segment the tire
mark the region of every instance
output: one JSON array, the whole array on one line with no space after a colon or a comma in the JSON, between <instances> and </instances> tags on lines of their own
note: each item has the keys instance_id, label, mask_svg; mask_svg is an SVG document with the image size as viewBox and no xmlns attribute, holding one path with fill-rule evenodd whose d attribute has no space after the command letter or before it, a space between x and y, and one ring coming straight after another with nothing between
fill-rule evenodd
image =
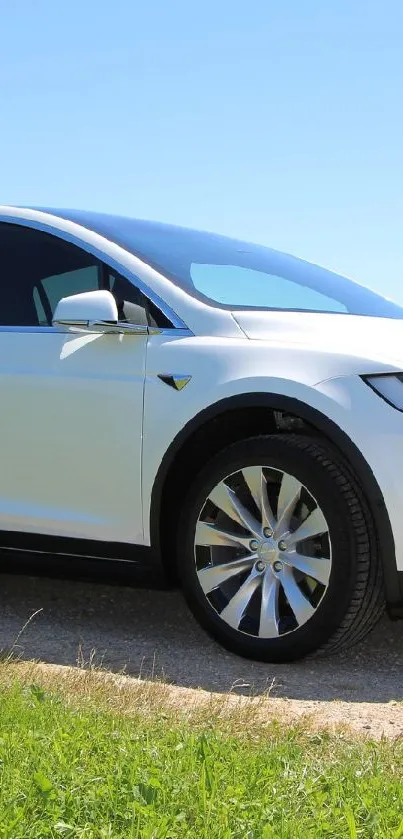
<instances>
[{"instance_id":1,"label":"tire","mask_svg":"<svg viewBox=\"0 0 403 839\"><path fill-rule=\"evenodd\" d=\"M188 605L199 623L225 648L244 657L269 662L287 662L318 652L334 652L358 642L369 632L382 614L384 601L381 567L377 552L373 522L363 494L347 464L328 441L306 436L279 434L246 439L231 445L206 464L191 486L179 521L177 558L179 576Z\"/></svg>"}]
</instances>

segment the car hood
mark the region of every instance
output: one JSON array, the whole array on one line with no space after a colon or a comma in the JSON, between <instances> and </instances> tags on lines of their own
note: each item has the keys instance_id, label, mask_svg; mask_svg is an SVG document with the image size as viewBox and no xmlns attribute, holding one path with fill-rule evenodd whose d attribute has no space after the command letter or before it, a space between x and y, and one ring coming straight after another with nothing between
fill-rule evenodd
<instances>
[{"instance_id":1,"label":"car hood","mask_svg":"<svg viewBox=\"0 0 403 839\"><path fill-rule=\"evenodd\" d=\"M339 356L352 356L395 368L403 370L403 319L382 318L367 316L303 312L263 311L233 311L233 317L248 338L277 344L315 349L323 353L330 353Z\"/></svg>"}]
</instances>

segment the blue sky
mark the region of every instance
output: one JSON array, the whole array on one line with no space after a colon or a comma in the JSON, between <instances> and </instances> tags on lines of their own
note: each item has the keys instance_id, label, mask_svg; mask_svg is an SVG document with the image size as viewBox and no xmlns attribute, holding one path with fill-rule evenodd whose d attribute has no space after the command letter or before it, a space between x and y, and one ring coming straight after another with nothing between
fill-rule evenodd
<instances>
[{"instance_id":1,"label":"blue sky","mask_svg":"<svg viewBox=\"0 0 403 839\"><path fill-rule=\"evenodd\" d=\"M0 203L78 207L115 212L208 229L265 243L338 270L403 302L403 3L399 0L242 0L148 0L147 4L132 0L67 0L21 0L15 3L2 1L0 17Z\"/></svg>"}]
</instances>

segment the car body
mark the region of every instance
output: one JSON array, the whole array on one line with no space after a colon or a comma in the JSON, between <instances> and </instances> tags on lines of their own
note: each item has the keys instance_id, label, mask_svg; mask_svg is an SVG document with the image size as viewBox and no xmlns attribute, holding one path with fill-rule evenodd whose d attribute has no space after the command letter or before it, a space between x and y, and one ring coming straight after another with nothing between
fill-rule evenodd
<instances>
[{"instance_id":1,"label":"car body","mask_svg":"<svg viewBox=\"0 0 403 839\"><path fill-rule=\"evenodd\" d=\"M55 537L66 540L66 550L99 556L103 545L144 547L161 560L167 575L176 577L177 532L173 524L195 477L227 447L271 434L314 436L336 452L365 506L365 517L381 573L377 585L384 593L391 616L402 615L403 545L403 395L403 341L403 309L356 284L307 263L263 248L177 228L82 211L0 207L0 252L3 264L0 339L1 354L0 525L4 545L20 544L23 535L29 545ZM109 331L106 319L65 317L67 311L103 310L102 291L108 303L113 295L121 309ZM275 563L272 542L259 543L260 565ZM277 661L276 653L241 648L239 652ZM236 634L226 639L205 620L206 627L237 652ZM260 303L262 274L268 290ZM267 299L280 295L283 281L285 300ZM188 265L197 267L193 284ZM297 656L316 646L311 641ZM271 287L267 281L271 274L278 279ZM277 658L293 657L289 649ZM189 262L193 247L197 256Z\"/></svg>"}]
</instances>

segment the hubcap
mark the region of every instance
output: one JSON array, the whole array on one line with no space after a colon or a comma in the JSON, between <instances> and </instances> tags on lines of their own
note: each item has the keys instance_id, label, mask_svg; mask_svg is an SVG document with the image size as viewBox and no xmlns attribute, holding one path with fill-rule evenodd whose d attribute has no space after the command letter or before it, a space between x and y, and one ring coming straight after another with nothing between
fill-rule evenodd
<instances>
[{"instance_id":1,"label":"hubcap","mask_svg":"<svg viewBox=\"0 0 403 839\"><path fill-rule=\"evenodd\" d=\"M327 522L315 499L305 486L292 475L269 467L251 466L229 475L212 489L202 508L196 527L195 544L195 560L199 583L210 604L225 622L234 629L260 638L274 638L296 630L303 625L314 615L327 589L331 570L331 546Z\"/></svg>"}]
</instances>

